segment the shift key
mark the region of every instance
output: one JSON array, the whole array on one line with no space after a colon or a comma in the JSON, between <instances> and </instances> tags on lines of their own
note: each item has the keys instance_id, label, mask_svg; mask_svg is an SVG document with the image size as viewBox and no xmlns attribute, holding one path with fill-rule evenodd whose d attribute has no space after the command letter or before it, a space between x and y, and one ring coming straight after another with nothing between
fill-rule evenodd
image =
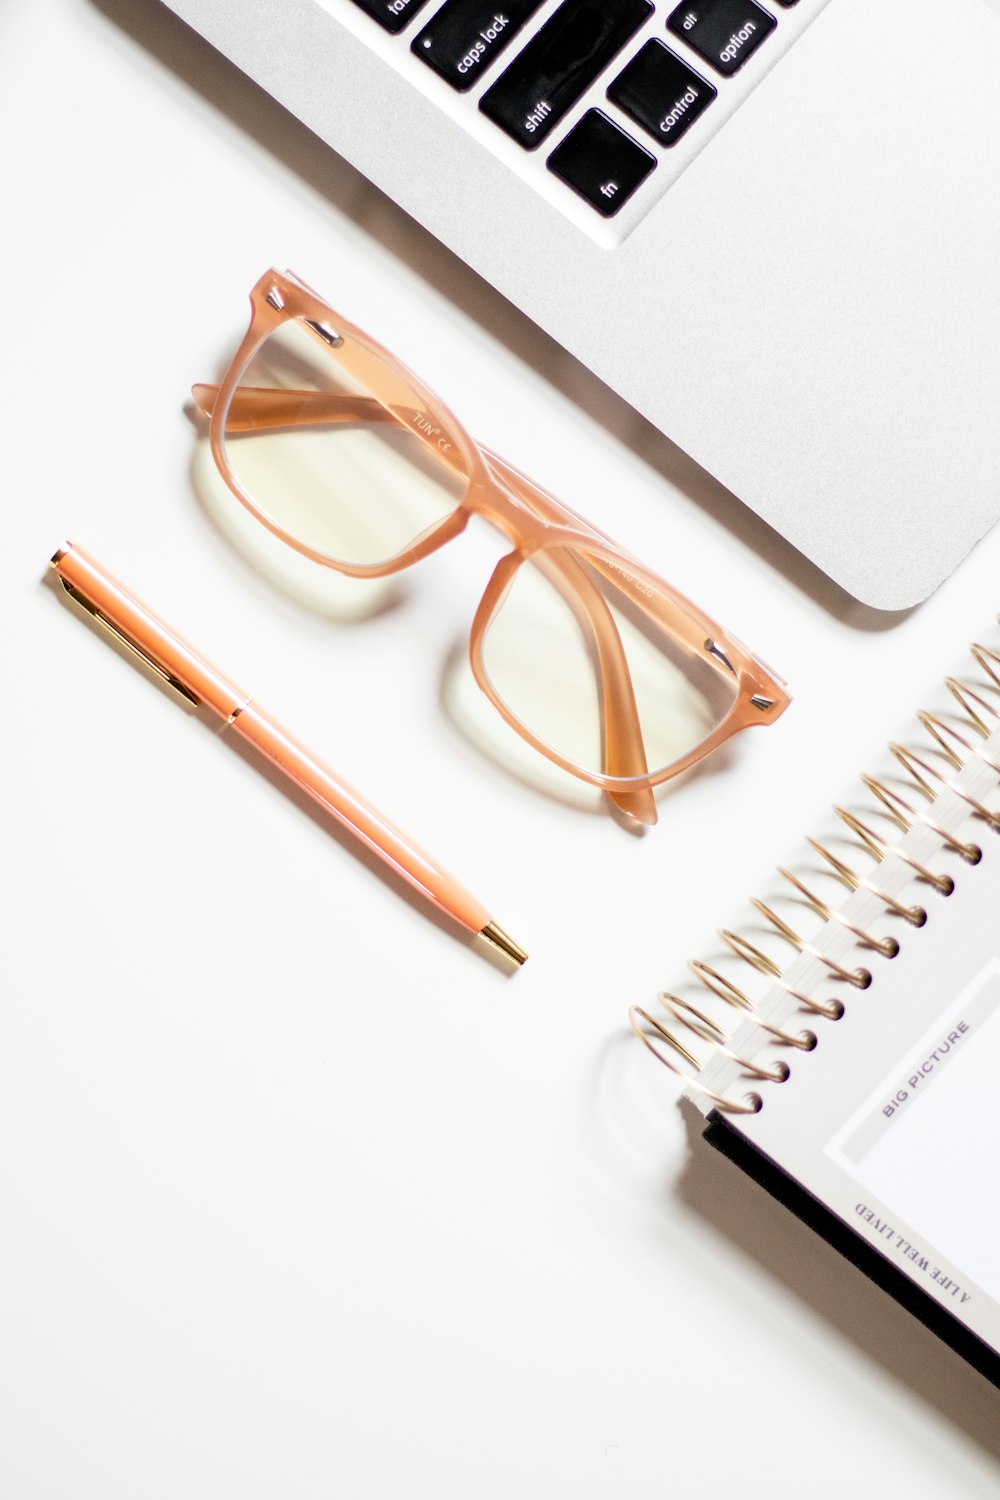
<instances>
[{"instance_id":1,"label":"shift key","mask_svg":"<svg viewBox=\"0 0 1000 1500\"><path fill-rule=\"evenodd\" d=\"M534 150L644 22L654 7L648 0L566 0L480 100L479 109L523 147Z\"/></svg>"}]
</instances>

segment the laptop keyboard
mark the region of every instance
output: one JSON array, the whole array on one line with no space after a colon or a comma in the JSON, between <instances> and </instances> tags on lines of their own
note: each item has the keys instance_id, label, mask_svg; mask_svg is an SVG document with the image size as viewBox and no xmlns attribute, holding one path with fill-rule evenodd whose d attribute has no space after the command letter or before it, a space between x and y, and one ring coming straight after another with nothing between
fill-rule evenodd
<instances>
[{"instance_id":1,"label":"laptop keyboard","mask_svg":"<svg viewBox=\"0 0 1000 1500\"><path fill-rule=\"evenodd\" d=\"M586 89L618 53L652 11L650 0L619 0L601 5L592 0L566 0L480 99L479 109L525 149L536 149Z\"/></svg>"},{"instance_id":2,"label":"laptop keyboard","mask_svg":"<svg viewBox=\"0 0 1000 1500\"><path fill-rule=\"evenodd\" d=\"M526 153L536 153L546 143L545 168L604 219L611 219L661 169L671 148L707 126L703 118L735 86L734 76L774 46L782 17L800 0L770 0L770 10L752 0L694 0L678 6L651 0L563 0L553 10L546 0L443 0L351 0L457 94L478 93L471 107ZM644 39L636 50L629 46L641 31ZM584 113L575 108L586 95Z\"/></svg>"}]
</instances>

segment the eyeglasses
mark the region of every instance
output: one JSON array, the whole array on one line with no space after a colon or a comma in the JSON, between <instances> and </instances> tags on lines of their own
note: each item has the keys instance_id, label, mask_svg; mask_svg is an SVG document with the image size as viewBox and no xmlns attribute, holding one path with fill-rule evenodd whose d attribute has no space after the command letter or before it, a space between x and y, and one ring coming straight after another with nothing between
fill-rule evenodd
<instances>
[{"instance_id":1,"label":"eyeglasses","mask_svg":"<svg viewBox=\"0 0 1000 1500\"><path fill-rule=\"evenodd\" d=\"M210 451L229 489L258 521L300 554L352 578L379 578L401 571L457 537L476 513L489 519L514 545L496 566L472 622L469 657L475 681L503 718L533 748L566 771L607 793L623 812L643 824L657 821L651 788L691 767L741 729L777 720L790 701L780 681L744 647L656 575L466 432L446 406L388 352L344 319L295 275L270 270L251 291L251 324L220 386L195 385L194 399L210 420Z\"/></svg>"}]
</instances>

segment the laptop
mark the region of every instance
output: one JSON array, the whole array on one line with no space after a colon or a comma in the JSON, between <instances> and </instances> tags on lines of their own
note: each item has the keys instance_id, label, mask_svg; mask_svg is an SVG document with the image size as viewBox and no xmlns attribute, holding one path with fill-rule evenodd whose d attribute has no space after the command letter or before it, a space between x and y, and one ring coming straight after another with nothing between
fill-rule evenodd
<instances>
[{"instance_id":1,"label":"laptop","mask_svg":"<svg viewBox=\"0 0 1000 1500\"><path fill-rule=\"evenodd\" d=\"M518 0L166 0L166 4L507 297L847 591L878 609L907 608L929 595L1000 515L1000 0Z\"/></svg>"}]
</instances>

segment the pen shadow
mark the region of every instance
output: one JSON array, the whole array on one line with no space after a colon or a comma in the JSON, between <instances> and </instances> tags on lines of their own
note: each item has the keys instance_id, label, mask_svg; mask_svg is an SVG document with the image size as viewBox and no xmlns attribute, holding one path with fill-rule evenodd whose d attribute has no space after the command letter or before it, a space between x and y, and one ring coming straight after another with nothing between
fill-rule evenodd
<instances>
[{"instance_id":1,"label":"pen shadow","mask_svg":"<svg viewBox=\"0 0 1000 1500\"><path fill-rule=\"evenodd\" d=\"M506 959L494 946L477 935L469 934L411 886L343 824L319 806L259 750L235 734L226 734L227 725L207 707L189 702L164 680L163 676L98 619L73 600L51 567L38 579L79 622L125 662L214 737L225 742L228 749L270 785L372 876L453 942L474 952L509 979L520 966Z\"/></svg>"},{"instance_id":2,"label":"pen shadow","mask_svg":"<svg viewBox=\"0 0 1000 1500\"><path fill-rule=\"evenodd\" d=\"M225 740L229 750L266 781L327 837L333 838L340 848L414 911L423 920L431 923L450 940L474 952L507 978L517 973L520 966L506 959L488 942L477 935L470 934L416 891L384 861L368 849L357 837L321 808L303 791L284 775L256 748L244 740L225 733L226 726L205 714L203 721L212 733Z\"/></svg>"},{"instance_id":3,"label":"pen shadow","mask_svg":"<svg viewBox=\"0 0 1000 1500\"><path fill-rule=\"evenodd\" d=\"M854 1344L867 1358L929 1407L937 1410L994 1460L1000 1462L1000 1391L912 1315L751 1178L701 1137L705 1122L693 1105L683 1100L681 1107L687 1134L688 1155L680 1182L663 1192L667 1200L677 1198L793 1294L840 1337Z\"/></svg>"},{"instance_id":4,"label":"pen shadow","mask_svg":"<svg viewBox=\"0 0 1000 1500\"><path fill-rule=\"evenodd\" d=\"M421 277L574 404L587 420L630 448L652 470L834 618L858 630L874 632L892 629L912 611L880 611L857 602L524 314L174 14L153 0L138 6L131 0L88 0L93 7L344 216Z\"/></svg>"}]
</instances>

